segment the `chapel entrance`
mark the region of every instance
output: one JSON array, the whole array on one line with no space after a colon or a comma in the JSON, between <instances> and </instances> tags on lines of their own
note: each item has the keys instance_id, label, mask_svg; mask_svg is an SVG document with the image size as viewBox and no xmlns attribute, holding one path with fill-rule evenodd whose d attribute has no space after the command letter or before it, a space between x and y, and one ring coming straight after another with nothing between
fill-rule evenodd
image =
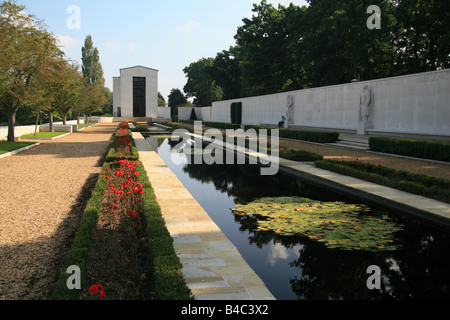
<instances>
[{"instance_id":1,"label":"chapel entrance","mask_svg":"<svg viewBox=\"0 0 450 320\"><path fill-rule=\"evenodd\" d=\"M133 77L133 117L146 117L146 78L144 77Z\"/></svg>"}]
</instances>

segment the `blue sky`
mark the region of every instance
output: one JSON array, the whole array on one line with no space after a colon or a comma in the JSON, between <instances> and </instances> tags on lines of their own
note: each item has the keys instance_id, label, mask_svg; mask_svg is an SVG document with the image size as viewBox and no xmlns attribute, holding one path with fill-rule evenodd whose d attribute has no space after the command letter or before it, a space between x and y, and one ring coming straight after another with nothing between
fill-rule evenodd
<instances>
[{"instance_id":1,"label":"blue sky","mask_svg":"<svg viewBox=\"0 0 450 320\"><path fill-rule=\"evenodd\" d=\"M242 18L251 17L252 4L260 0L169 0L159 1L149 0L124 0L18 0L18 4L25 5L27 13L33 14L47 25L48 30L57 36L67 57L81 64L81 48L87 35L91 35L100 53L100 61L103 67L106 86L112 90L112 77L119 76L119 69L137 65L141 65L159 70L159 90L166 100L172 87L182 90L187 80L182 70L191 63L205 57L215 57L216 53L226 49L235 44L234 36L238 27L242 25ZM71 5L79 8L79 28L68 27L67 22L74 22L74 11L67 11ZM280 4L287 5L292 2L297 5L306 5L305 0L268 0L276 6Z\"/></svg>"}]
</instances>

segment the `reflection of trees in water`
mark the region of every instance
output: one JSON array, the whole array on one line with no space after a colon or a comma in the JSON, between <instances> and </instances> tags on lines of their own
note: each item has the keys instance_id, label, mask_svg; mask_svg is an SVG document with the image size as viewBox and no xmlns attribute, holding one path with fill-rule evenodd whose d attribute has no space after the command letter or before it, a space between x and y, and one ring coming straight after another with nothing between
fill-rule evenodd
<instances>
[{"instance_id":1,"label":"reflection of trees in water","mask_svg":"<svg viewBox=\"0 0 450 320\"><path fill-rule=\"evenodd\" d=\"M260 166L247 164L241 165L221 165L217 164L209 165L204 165L188 164L183 169L190 177L204 183L212 183L220 191L226 193L238 203L247 202L257 198L273 196L295 196L310 197L320 200L333 201L339 197L323 189L307 183L289 175L281 173L271 176L266 176L260 175Z\"/></svg>"},{"instance_id":2,"label":"reflection of trees in water","mask_svg":"<svg viewBox=\"0 0 450 320\"><path fill-rule=\"evenodd\" d=\"M348 251L326 248L323 243L313 241L303 236L280 236L271 231L256 231L256 217L235 215L235 220L240 222L240 230L250 232L249 242L261 248L271 242L281 244L287 248L300 245L299 258L290 262L290 266L301 269L301 276L290 279L291 288L299 299L354 299L358 300L375 299L407 299L450 298L450 255L450 235L448 231L442 231L414 220L406 219L399 215L392 215L395 221L405 226L399 237L402 247L396 251L384 252ZM343 200L341 196L311 185L291 176L280 173L274 176L261 176L259 165L200 165L190 164L185 166L184 170L190 177L205 183L213 183L216 189L235 198L235 202L247 202L257 198L273 196L300 196L325 201ZM366 273L369 265L378 265L381 270L382 290L369 290L365 284L370 274Z\"/></svg>"}]
</instances>

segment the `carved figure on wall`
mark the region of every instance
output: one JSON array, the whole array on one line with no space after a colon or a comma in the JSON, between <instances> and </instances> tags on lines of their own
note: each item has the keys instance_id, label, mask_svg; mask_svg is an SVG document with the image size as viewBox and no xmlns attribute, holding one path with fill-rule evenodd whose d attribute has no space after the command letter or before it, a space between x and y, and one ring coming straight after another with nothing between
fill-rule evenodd
<instances>
[{"instance_id":1,"label":"carved figure on wall","mask_svg":"<svg viewBox=\"0 0 450 320\"><path fill-rule=\"evenodd\" d=\"M287 124L292 123L293 123L294 117L294 103L293 98L289 93L287 96L287 113L286 111L287 117Z\"/></svg>"},{"instance_id":2,"label":"carved figure on wall","mask_svg":"<svg viewBox=\"0 0 450 320\"><path fill-rule=\"evenodd\" d=\"M368 85L363 85L363 90L360 96L360 122L362 122L366 123L369 121L370 113L370 108L372 104L371 93L372 92L368 89Z\"/></svg>"}]
</instances>

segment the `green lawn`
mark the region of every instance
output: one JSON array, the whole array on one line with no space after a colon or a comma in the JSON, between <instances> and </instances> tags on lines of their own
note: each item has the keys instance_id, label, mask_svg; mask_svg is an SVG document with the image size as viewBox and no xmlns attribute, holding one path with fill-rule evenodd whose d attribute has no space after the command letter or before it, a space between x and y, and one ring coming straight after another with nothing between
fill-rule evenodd
<instances>
[{"instance_id":1,"label":"green lawn","mask_svg":"<svg viewBox=\"0 0 450 320\"><path fill-rule=\"evenodd\" d=\"M87 127L92 125L95 123L84 123L86 124L82 124L78 125L78 128L81 129L85 127Z\"/></svg>"},{"instance_id":2,"label":"green lawn","mask_svg":"<svg viewBox=\"0 0 450 320\"><path fill-rule=\"evenodd\" d=\"M36 135L36 137L34 134L30 134L22 135L21 138L52 138L68 133L66 132L38 132Z\"/></svg>"},{"instance_id":3,"label":"green lawn","mask_svg":"<svg viewBox=\"0 0 450 320\"><path fill-rule=\"evenodd\" d=\"M4 154L27 146L34 144L36 142L14 142L0 141L0 154Z\"/></svg>"}]
</instances>

